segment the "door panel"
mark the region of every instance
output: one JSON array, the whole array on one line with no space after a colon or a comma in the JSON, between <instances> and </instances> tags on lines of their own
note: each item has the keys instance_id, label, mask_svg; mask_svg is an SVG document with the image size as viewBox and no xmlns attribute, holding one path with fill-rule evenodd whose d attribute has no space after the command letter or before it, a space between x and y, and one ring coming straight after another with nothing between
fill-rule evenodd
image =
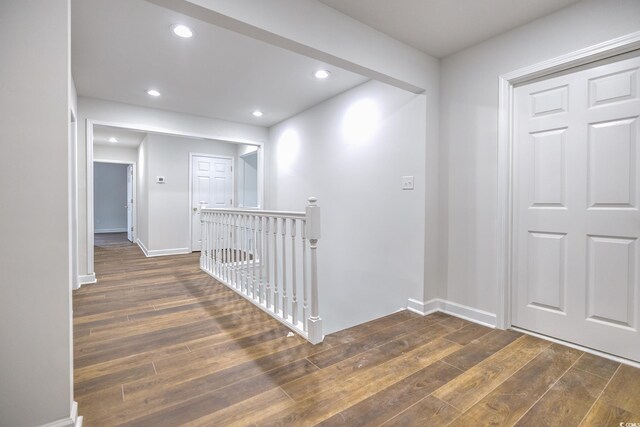
<instances>
[{"instance_id":1,"label":"door panel","mask_svg":"<svg viewBox=\"0 0 640 427\"><path fill-rule=\"evenodd\" d=\"M191 227L191 231L192 251L198 251L201 249L201 238L200 209L205 208L226 208L232 206L232 160L222 158L199 156L192 156L192 193L191 198L192 202L191 211L192 216Z\"/></svg>"},{"instance_id":2,"label":"door panel","mask_svg":"<svg viewBox=\"0 0 640 427\"><path fill-rule=\"evenodd\" d=\"M636 57L583 70L518 87L514 94L514 200L512 318L513 325L640 362L640 295L638 283L640 216L638 205L640 185L637 169L640 159L638 147L640 106L638 94L640 59Z\"/></svg>"}]
</instances>

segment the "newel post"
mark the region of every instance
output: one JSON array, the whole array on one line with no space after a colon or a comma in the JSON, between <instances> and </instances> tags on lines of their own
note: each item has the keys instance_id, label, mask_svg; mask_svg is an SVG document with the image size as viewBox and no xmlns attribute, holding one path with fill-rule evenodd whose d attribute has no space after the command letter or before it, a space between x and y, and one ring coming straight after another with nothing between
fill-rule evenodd
<instances>
[{"instance_id":1,"label":"newel post","mask_svg":"<svg viewBox=\"0 0 640 427\"><path fill-rule=\"evenodd\" d=\"M314 344L320 343L323 339L322 328L322 320L319 315L318 287L317 268L317 243L320 237L320 208L317 204L317 199L314 197L309 197L306 209L306 233L310 246L310 286L311 306L310 315L308 320L308 337L310 342Z\"/></svg>"},{"instance_id":2,"label":"newel post","mask_svg":"<svg viewBox=\"0 0 640 427\"><path fill-rule=\"evenodd\" d=\"M200 268L204 270L206 270L205 266L206 260L206 248L205 241L206 237L205 226L205 220L204 216L205 214L201 212L200 217L201 229L200 227L201 233L201 240L200 263Z\"/></svg>"}]
</instances>

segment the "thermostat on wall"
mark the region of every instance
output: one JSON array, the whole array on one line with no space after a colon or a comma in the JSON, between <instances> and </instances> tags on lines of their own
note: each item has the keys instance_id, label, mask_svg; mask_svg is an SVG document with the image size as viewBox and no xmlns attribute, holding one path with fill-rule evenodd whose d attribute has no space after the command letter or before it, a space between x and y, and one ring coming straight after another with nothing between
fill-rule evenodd
<instances>
[{"instance_id":1,"label":"thermostat on wall","mask_svg":"<svg viewBox=\"0 0 640 427\"><path fill-rule=\"evenodd\" d=\"M165 183L165 177L161 176L157 176L156 179L156 183L163 184Z\"/></svg>"}]
</instances>

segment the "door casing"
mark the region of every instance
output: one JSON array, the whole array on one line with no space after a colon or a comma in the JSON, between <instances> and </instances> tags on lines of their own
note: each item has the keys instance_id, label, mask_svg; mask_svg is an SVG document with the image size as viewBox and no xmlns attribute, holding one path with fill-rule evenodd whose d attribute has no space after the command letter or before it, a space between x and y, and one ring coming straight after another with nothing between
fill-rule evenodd
<instances>
[{"instance_id":1,"label":"door casing","mask_svg":"<svg viewBox=\"0 0 640 427\"><path fill-rule=\"evenodd\" d=\"M559 72L625 53L640 49L640 31L630 34L530 66L499 76L499 112L498 135L498 202L497 269L498 275L497 279L498 293L496 327L502 329L507 329L512 326L511 309L511 299L513 260L513 157L513 149L514 137L513 133L514 101L513 91L515 86L524 83ZM626 363L630 363L626 359L622 359Z\"/></svg>"}]
</instances>

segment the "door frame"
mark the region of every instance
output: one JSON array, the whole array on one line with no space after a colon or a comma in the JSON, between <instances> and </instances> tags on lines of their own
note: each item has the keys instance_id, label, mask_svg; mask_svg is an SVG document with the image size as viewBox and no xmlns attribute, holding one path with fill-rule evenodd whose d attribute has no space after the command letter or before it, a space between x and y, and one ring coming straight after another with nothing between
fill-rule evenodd
<instances>
[{"instance_id":1,"label":"door frame","mask_svg":"<svg viewBox=\"0 0 640 427\"><path fill-rule=\"evenodd\" d=\"M192 193L193 189L192 175L193 173L192 166L194 157L202 157L222 159L227 160L231 160L232 169L231 172L231 195L232 199L231 204L232 208L236 202L235 173L237 173L236 157L232 156L225 156L206 153L189 152L188 182L189 203L188 207L189 211L189 219L190 253L193 253L193 217L192 213L193 197Z\"/></svg>"},{"instance_id":2,"label":"door frame","mask_svg":"<svg viewBox=\"0 0 640 427\"><path fill-rule=\"evenodd\" d=\"M86 264L87 275L93 277L95 282L94 255L94 230L93 177L93 148L94 140L93 131L94 125L107 126L142 132L191 138L214 140L235 144L258 146L258 198L259 208L263 209L265 197L265 179L266 175L265 160L265 142L249 140L242 138L223 138L199 132L190 132L179 128L173 129L137 123L120 122L90 118L85 118L85 156L84 160L86 181L86 237L86 251L87 255Z\"/></svg>"},{"instance_id":3,"label":"door frame","mask_svg":"<svg viewBox=\"0 0 640 427\"><path fill-rule=\"evenodd\" d=\"M236 203L237 207L245 209L260 209L260 204L258 199L257 202L257 206L245 207L245 198L244 194L245 184L245 171L246 157L255 155L258 162L259 160L259 154L258 149L238 156L237 165L238 182L237 183L237 197ZM258 180L259 182L259 175Z\"/></svg>"},{"instance_id":4,"label":"door frame","mask_svg":"<svg viewBox=\"0 0 640 427\"><path fill-rule=\"evenodd\" d=\"M132 188L133 186L132 195L134 201L132 208L132 220L133 234L132 232L133 239L133 243L135 243L137 239L137 203L138 205L137 196L137 167L136 162L105 159L94 159L92 163L102 163L113 164L132 165ZM94 232L95 235L95 229Z\"/></svg>"},{"instance_id":5,"label":"door frame","mask_svg":"<svg viewBox=\"0 0 640 427\"><path fill-rule=\"evenodd\" d=\"M513 151L514 90L515 86L562 71L640 49L640 31L633 33L523 68L499 76L498 137L498 196L497 269L498 300L496 316L496 328L507 329L512 326L512 309L511 296L512 292L513 252Z\"/></svg>"}]
</instances>

